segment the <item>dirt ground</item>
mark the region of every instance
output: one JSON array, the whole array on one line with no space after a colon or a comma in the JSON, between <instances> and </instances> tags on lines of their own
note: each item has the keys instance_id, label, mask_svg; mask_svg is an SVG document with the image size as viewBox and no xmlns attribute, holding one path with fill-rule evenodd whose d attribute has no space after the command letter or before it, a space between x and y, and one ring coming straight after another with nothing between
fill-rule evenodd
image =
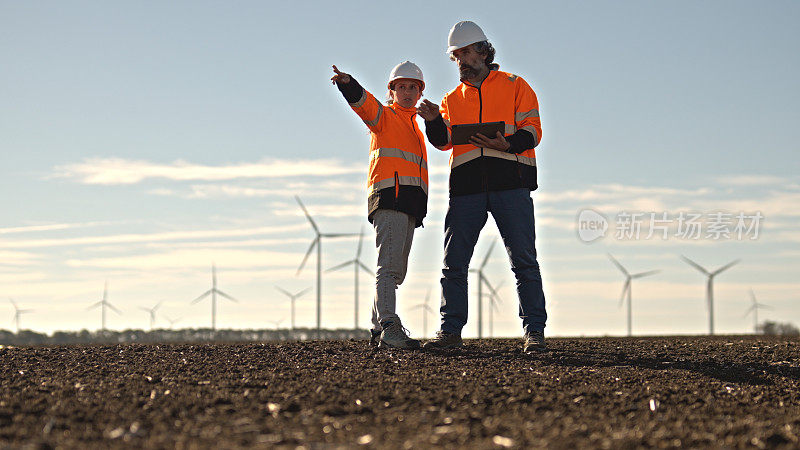
<instances>
[{"instance_id":1,"label":"dirt ground","mask_svg":"<svg viewBox=\"0 0 800 450\"><path fill-rule=\"evenodd\" d=\"M520 340L503 339L466 341L465 349L447 352L370 350L366 340L192 345L131 345L0 348L0 448L206 448L271 447L338 448L342 447L419 448L438 447L495 448L611 448L660 447L800 448L800 342L797 338L727 337L548 339L549 350L531 355L522 354Z\"/></svg>"}]
</instances>

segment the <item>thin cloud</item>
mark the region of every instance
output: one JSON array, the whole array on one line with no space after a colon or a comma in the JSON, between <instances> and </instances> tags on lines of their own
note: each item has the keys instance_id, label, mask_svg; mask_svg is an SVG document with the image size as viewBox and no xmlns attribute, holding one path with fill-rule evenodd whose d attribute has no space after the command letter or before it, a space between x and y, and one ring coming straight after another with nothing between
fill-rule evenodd
<instances>
[{"instance_id":1,"label":"thin cloud","mask_svg":"<svg viewBox=\"0 0 800 450\"><path fill-rule=\"evenodd\" d=\"M745 186L784 186L790 183L789 179L784 177L769 175L728 175L728 176L715 177L716 182L722 185Z\"/></svg>"},{"instance_id":2,"label":"thin cloud","mask_svg":"<svg viewBox=\"0 0 800 450\"><path fill-rule=\"evenodd\" d=\"M174 251L150 254L105 258L81 259L70 259L66 261L67 266L78 268L107 268L149 270L174 268L201 267L208 267L213 260L218 266L230 268L277 267L293 266L302 260L303 253L272 252L268 251L193 249L181 249Z\"/></svg>"},{"instance_id":3,"label":"thin cloud","mask_svg":"<svg viewBox=\"0 0 800 450\"><path fill-rule=\"evenodd\" d=\"M0 248L30 248L57 247L81 245L97 245L165 241L174 241L199 239L241 237L292 232L306 228L305 224L292 225L223 230L205 230L168 232L145 234L128 234L58 239L43 239L16 241L0 241Z\"/></svg>"},{"instance_id":4,"label":"thin cloud","mask_svg":"<svg viewBox=\"0 0 800 450\"><path fill-rule=\"evenodd\" d=\"M112 222L88 222L84 223L66 223L28 226L3 228L0 228L0 235L7 234L28 233L33 232L56 231L69 229L91 227L110 224Z\"/></svg>"},{"instance_id":5,"label":"thin cloud","mask_svg":"<svg viewBox=\"0 0 800 450\"><path fill-rule=\"evenodd\" d=\"M131 160L120 158L89 158L80 163L69 164L55 167L51 177L72 179L84 184L115 185L125 185L141 183L146 180L156 178L177 181L194 181L199 180L214 181L261 178L279 178L303 176L314 177L361 173L365 170L363 165L348 165L333 159L303 160L264 160L254 163L244 163L215 166L195 164L180 160L167 164L163 164L140 160Z\"/></svg>"}]
</instances>

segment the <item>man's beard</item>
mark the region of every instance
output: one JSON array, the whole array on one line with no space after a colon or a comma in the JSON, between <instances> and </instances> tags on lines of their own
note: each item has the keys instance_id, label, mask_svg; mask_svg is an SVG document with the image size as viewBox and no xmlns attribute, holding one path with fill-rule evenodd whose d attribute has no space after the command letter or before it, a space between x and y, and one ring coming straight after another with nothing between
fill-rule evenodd
<instances>
[{"instance_id":1,"label":"man's beard","mask_svg":"<svg viewBox=\"0 0 800 450\"><path fill-rule=\"evenodd\" d=\"M478 76L480 72L479 72L478 68L470 66L466 63L459 66L460 80L465 81L474 78Z\"/></svg>"}]
</instances>

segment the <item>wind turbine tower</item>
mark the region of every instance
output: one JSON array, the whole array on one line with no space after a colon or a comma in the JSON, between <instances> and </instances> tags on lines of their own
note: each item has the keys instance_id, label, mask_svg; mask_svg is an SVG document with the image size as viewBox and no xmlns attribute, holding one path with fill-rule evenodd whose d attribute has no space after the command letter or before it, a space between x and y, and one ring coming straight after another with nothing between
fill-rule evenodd
<instances>
[{"instance_id":1,"label":"wind turbine tower","mask_svg":"<svg viewBox=\"0 0 800 450\"><path fill-rule=\"evenodd\" d=\"M714 335L714 319L713 296L713 281L715 276L731 267L741 261L740 260L736 260L712 272L710 272L697 263L682 255L681 258L686 262L708 277L707 284L707 304L709 315L709 331L710 335Z\"/></svg>"},{"instance_id":2,"label":"wind turbine tower","mask_svg":"<svg viewBox=\"0 0 800 450\"><path fill-rule=\"evenodd\" d=\"M278 290L291 299L291 329L294 330L295 328L295 303L296 299L305 294L311 288L307 288L297 293L293 294L287 291L280 287L276 286L274 287Z\"/></svg>"},{"instance_id":3,"label":"wind turbine tower","mask_svg":"<svg viewBox=\"0 0 800 450\"><path fill-rule=\"evenodd\" d=\"M172 330L175 323L179 322L182 318L180 318L172 319L166 316L164 316L167 321L168 321L170 325L169 329Z\"/></svg>"},{"instance_id":4,"label":"wind turbine tower","mask_svg":"<svg viewBox=\"0 0 800 450\"><path fill-rule=\"evenodd\" d=\"M483 312L483 294L482 287L485 282L484 269L488 262L491 253L497 241L493 241L488 250L481 264L478 269L470 269L470 272L478 273L478 339L482 338Z\"/></svg>"},{"instance_id":5,"label":"wind turbine tower","mask_svg":"<svg viewBox=\"0 0 800 450\"><path fill-rule=\"evenodd\" d=\"M223 292L218 289L217 288L216 266L212 263L212 288L201 295L192 301L191 304L196 304L211 294L212 320L212 331L216 331L216 321L217 299L217 295L221 296L238 304L238 300Z\"/></svg>"},{"instance_id":6,"label":"wind turbine tower","mask_svg":"<svg viewBox=\"0 0 800 450\"><path fill-rule=\"evenodd\" d=\"M15 322L16 329L16 333L19 334L20 328L20 315L35 312L31 309L20 309L17 304L13 299L9 299L15 310L13 321Z\"/></svg>"},{"instance_id":7,"label":"wind turbine tower","mask_svg":"<svg viewBox=\"0 0 800 450\"><path fill-rule=\"evenodd\" d=\"M745 317L753 312L754 316L754 333L758 335L758 311L761 307L761 309L772 309L771 307L765 304L758 303L756 299L755 294L751 288L750 293L752 304L745 314Z\"/></svg>"},{"instance_id":8,"label":"wind turbine tower","mask_svg":"<svg viewBox=\"0 0 800 450\"><path fill-rule=\"evenodd\" d=\"M354 234L335 234L321 233L318 226L311 217L298 196L294 197L302 209L307 219L311 225L316 235L302 261L298 269L296 275L301 272L309 256L316 246L317 252L317 282L316 327L318 335L320 337L321 325L321 275L322 271L321 266L321 248L322 238L336 238L341 237L354 236Z\"/></svg>"},{"instance_id":9,"label":"wind turbine tower","mask_svg":"<svg viewBox=\"0 0 800 450\"><path fill-rule=\"evenodd\" d=\"M500 283L496 288L493 288L488 279L484 279L491 292L490 298L491 304L489 310L489 336L494 338L493 331L493 325L494 319L493 314L495 311L499 311L499 306L498 306L501 301L498 294L500 290L505 282L505 280Z\"/></svg>"},{"instance_id":10,"label":"wind turbine tower","mask_svg":"<svg viewBox=\"0 0 800 450\"><path fill-rule=\"evenodd\" d=\"M422 309L423 338L428 336L427 331L427 317L428 313L433 313L433 309L429 306L429 302L431 291L430 287L425 298L424 302L415 305L410 308L413 309Z\"/></svg>"},{"instance_id":11,"label":"wind turbine tower","mask_svg":"<svg viewBox=\"0 0 800 450\"><path fill-rule=\"evenodd\" d=\"M356 255L354 259L344 262L325 271L327 272L334 271L352 264L354 269L354 329L358 330L359 292L359 270L362 270L374 277L374 273L360 260L360 254L362 249L363 233L363 226L359 236L359 237Z\"/></svg>"},{"instance_id":12,"label":"wind turbine tower","mask_svg":"<svg viewBox=\"0 0 800 450\"><path fill-rule=\"evenodd\" d=\"M626 279L620 300L620 307L626 299L627 294L627 336L632 336L632 280L638 278L648 276L659 272L659 270L655 270L633 274L630 274L610 253L608 256L614 265L625 275Z\"/></svg>"},{"instance_id":13,"label":"wind turbine tower","mask_svg":"<svg viewBox=\"0 0 800 450\"><path fill-rule=\"evenodd\" d=\"M122 312L107 301L107 280L104 286L104 290L102 300L88 307L87 310L90 310L95 308L100 307L102 312L101 313L102 320L101 321L101 331L106 332L106 309L109 308L118 314L122 315Z\"/></svg>"},{"instance_id":14,"label":"wind turbine tower","mask_svg":"<svg viewBox=\"0 0 800 450\"><path fill-rule=\"evenodd\" d=\"M138 308L142 310L149 314L150 322L150 330L152 331L154 327L154 324L156 320L156 312L161 305L161 301L152 308L140 307Z\"/></svg>"}]
</instances>

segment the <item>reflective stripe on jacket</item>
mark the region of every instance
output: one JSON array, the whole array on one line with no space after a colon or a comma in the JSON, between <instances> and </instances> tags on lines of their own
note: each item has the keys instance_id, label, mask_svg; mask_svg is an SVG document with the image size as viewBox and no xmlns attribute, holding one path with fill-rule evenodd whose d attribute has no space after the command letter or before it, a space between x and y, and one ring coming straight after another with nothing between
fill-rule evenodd
<instances>
[{"instance_id":1,"label":"reflective stripe on jacket","mask_svg":"<svg viewBox=\"0 0 800 450\"><path fill-rule=\"evenodd\" d=\"M533 134L534 148L541 141L542 133L538 102L535 92L521 77L509 73L492 70L479 87L463 82L444 97L440 108L448 133L448 144L439 148L443 150L452 149L450 160L450 195L462 195L486 191L504 190L525 187L535 190L538 186L535 150L531 148L517 154L485 148L479 148L469 144L453 145L450 140L450 129L452 125L485 122L504 121L506 138L521 129Z\"/></svg>"},{"instance_id":2,"label":"reflective stripe on jacket","mask_svg":"<svg viewBox=\"0 0 800 450\"><path fill-rule=\"evenodd\" d=\"M368 179L368 216L371 222L373 213L378 209L391 209L401 211L415 217L417 226L421 226L427 211L428 179L427 154L423 135L415 120L416 108L405 108L395 103L389 106L385 106L366 90L362 88L362 94L359 100L349 104L371 131L370 160Z\"/></svg>"}]
</instances>

